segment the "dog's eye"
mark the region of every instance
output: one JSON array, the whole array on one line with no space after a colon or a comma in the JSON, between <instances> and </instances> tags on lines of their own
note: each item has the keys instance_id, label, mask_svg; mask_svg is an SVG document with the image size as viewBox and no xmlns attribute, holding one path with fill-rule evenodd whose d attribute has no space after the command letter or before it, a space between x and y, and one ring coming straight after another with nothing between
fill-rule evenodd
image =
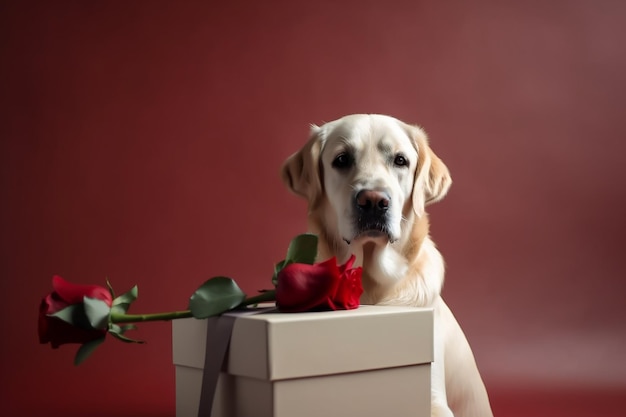
<instances>
[{"instance_id":1,"label":"dog's eye","mask_svg":"<svg viewBox=\"0 0 626 417\"><path fill-rule=\"evenodd\" d=\"M403 155L399 154L395 156L394 163L397 166L406 166L408 165L408 161Z\"/></svg>"},{"instance_id":2,"label":"dog's eye","mask_svg":"<svg viewBox=\"0 0 626 417\"><path fill-rule=\"evenodd\" d=\"M348 168L352 165L354 161L352 156L350 154L346 153L340 153L340 154L336 156L332 163L332 167L339 169L344 169Z\"/></svg>"}]
</instances>

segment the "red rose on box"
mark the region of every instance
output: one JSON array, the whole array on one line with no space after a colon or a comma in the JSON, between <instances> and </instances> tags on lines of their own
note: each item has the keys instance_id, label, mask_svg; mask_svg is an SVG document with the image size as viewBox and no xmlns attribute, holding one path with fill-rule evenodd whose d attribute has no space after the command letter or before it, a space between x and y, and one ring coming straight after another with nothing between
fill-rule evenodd
<instances>
[{"instance_id":1,"label":"red rose on box","mask_svg":"<svg viewBox=\"0 0 626 417\"><path fill-rule=\"evenodd\" d=\"M353 254L344 265L338 266L335 257L320 263L311 264L293 263L287 265L278 273L276 288L276 303L279 310L283 312L299 312L315 310L327 310L354 309L359 306L360 297L363 291L361 283L361 277L362 267L352 268L355 258Z\"/></svg>"},{"instance_id":2,"label":"red rose on box","mask_svg":"<svg viewBox=\"0 0 626 417\"><path fill-rule=\"evenodd\" d=\"M88 321L82 326L74 325L52 315L72 306L82 306L86 297L102 301L111 307L112 303L112 297L108 289L97 285L80 285L71 283L58 276L54 276L52 281L53 291L42 299L39 310L38 329L40 343L50 343L53 348L58 348L61 344L72 343L85 343L102 338L107 334L107 328L99 329L93 328Z\"/></svg>"},{"instance_id":3,"label":"red rose on box","mask_svg":"<svg viewBox=\"0 0 626 417\"><path fill-rule=\"evenodd\" d=\"M217 316L232 310L239 310L265 302L275 301L280 311L296 313L306 311L357 309L362 292L361 277L362 267L352 268L355 260L354 255L343 265L338 265L335 258L316 264L318 238L312 234L300 234L291 241L285 259L275 265L272 277L273 289L263 290L257 295L248 297L231 278L219 276L208 279L189 298L187 310L145 314L129 314L128 310L139 294L136 285L125 293L115 296L111 284L107 281L107 288L96 285L81 285L71 283L58 276L54 276L52 282L53 292L45 296L40 303L38 322L38 331L40 342L56 348L63 344L76 343L81 345L77 351L74 361L76 365L82 363L105 339L107 333L121 341L129 343L145 343L125 336L126 331L136 329L135 323L178 319L191 317L202 319Z\"/></svg>"}]
</instances>

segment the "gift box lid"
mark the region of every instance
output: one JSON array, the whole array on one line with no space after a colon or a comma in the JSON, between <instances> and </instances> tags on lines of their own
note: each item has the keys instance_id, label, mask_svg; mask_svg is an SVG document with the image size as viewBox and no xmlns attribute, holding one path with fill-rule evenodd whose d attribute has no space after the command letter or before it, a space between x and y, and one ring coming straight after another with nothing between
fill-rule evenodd
<instances>
[{"instance_id":1,"label":"gift box lid","mask_svg":"<svg viewBox=\"0 0 626 417\"><path fill-rule=\"evenodd\" d=\"M235 321L231 339L227 368L229 374L267 380L277 380L344 373L430 363L433 359L433 309L395 306L361 306L354 310L299 313L280 313L273 311L239 317ZM175 365L196 368L204 368L207 325L205 320L182 319L173 321L173 357Z\"/></svg>"}]
</instances>

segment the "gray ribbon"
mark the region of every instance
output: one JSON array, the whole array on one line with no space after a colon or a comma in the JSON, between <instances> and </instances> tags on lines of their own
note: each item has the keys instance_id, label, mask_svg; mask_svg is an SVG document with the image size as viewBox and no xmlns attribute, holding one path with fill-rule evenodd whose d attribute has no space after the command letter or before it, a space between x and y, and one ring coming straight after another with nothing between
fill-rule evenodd
<instances>
[{"instance_id":1,"label":"gray ribbon","mask_svg":"<svg viewBox=\"0 0 626 417\"><path fill-rule=\"evenodd\" d=\"M203 375L198 414L198 417L210 417L220 373L224 366L234 325L237 317L251 315L272 310L274 308L259 308L255 309L227 313L220 316L212 317L207 319L207 325L205 358Z\"/></svg>"}]
</instances>

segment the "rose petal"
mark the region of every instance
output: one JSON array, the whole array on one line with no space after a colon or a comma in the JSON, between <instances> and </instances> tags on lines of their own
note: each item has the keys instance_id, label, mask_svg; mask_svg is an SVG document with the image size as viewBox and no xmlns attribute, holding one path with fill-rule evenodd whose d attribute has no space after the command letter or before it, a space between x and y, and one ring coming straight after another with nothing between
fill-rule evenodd
<instances>
[{"instance_id":1,"label":"rose petal","mask_svg":"<svg viewBox=\"0 0 626 417\"><path fill-rule=\"evenodd\" d=\"M282 311L287 312L295 312L308 311L312 309L328 307L330 301L336 292L338 284L339 274L339 269L336 263L336 259L332 258L324 262L311 265L295 263L287 265L278 275L278 279L276 289L276 299L278 308Z\"/></svg>"},{"instance_id":2,"label":"rose petal","mask_svg":"<svg viewBox=\"0 0 626 417\"><path fill-rule=\"evenodd\" d=\"M360 304L360 297L363 291L361 280L361 274L362 270L360 267L355 269L349 269L342 275L336 297L335 298L336 302L344 309L352 309L357 308Z\"/></svg>"},{"instance_id":3,"label":"rose petal","mask_svg":"<svg viewBox=\"0 0 626 417\"><path fill-rule=\"evenodd\" d=\"M82 303L85 296L101 300L107 303L108 307L112 305L112 298L109 290L101 286L95 285L84 285L71 283L58 276L54 276L52 280L52 285L54 290L63 301L64 301L69 305Z\"/></svg>"},{"instance_id":4,"label":"rose petal","mask_svg":"<svg viewBox=\"0 0 626 417\"><path fill-rule=\"evenodd\" d=\"M46 310L45 314L53 314L63 309L69 305L69 304L62 299L54 292L47 295L42 301L42 307L45 301Z\"/></svg>"},{"instance_id":5,"label":"rose petal","mask_svg":"<svg viewBox=\"0 0 626 417\"><path fill-rule=\"evenodd\" d=\"M343 265L339 266L340 273L342 273L342 274L347 270L351 269L356 259L355 255L353 253L350 257Z\"/></svg>"}]
</instances>

